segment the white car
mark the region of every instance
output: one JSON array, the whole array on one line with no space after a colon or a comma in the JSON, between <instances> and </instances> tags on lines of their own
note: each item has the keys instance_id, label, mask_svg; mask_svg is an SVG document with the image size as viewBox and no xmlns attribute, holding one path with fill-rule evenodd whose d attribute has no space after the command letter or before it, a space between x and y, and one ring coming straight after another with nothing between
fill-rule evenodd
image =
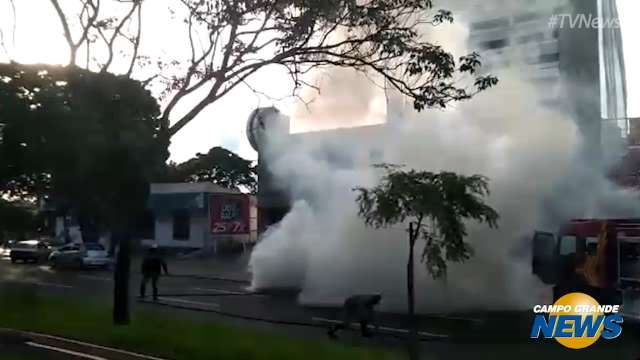
<instances>
[{"instance_id":1,"label":"white car","mask_svg":"<svg viewBox=\"0 0 640 360\"><path fill-rule=\"evenodd\" d=\"M108 255L108 253L102 245L97 243L85 243L83 244L69 244L59 248L51 253L49 260L53 267L72 267L76 268L89 267L101 267L106 268L112 263L112 259Z\"/></svg>"}]
</instances>

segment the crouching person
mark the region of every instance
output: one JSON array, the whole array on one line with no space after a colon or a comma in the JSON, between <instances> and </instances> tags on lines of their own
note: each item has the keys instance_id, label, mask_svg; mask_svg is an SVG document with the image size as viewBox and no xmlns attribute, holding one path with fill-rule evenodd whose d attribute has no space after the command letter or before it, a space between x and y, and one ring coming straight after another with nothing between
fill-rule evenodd
<instances>
[{"instance_id":1,"label":"crouching person","mask_svg":"<svg viewBox=\"0 0 640 360\"><path fill-rule=\"evenodd\" d=\"M333 339L337 338L337 331L348 328L353 320L359 322L361 333L363 337L371 337L372 335L368 328L369 323L375 325L376 333L378 330L378 325L375 319L375 307L380 304L382 296L379 294L373 294L369 295L355 295L346 299L343 306L343 323L330 326L328 334Z\"/></svg>"}]
</instances>

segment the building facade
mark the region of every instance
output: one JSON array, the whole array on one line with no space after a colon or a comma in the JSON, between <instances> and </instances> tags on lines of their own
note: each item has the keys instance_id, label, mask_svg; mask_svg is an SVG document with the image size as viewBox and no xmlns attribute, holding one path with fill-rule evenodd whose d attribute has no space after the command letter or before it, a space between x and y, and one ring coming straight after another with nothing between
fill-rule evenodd
<instances>
[{"instance_id":1,"label":"building facade","mask_svg":"<svg viewBox=\"0 0 640 360\"><path fill-rule=\"evenodd\" d=\"M196 249L211 249L214 253L225 247L236 247L255 243L257 239L257 217L256 200L253 196L218 186L212 183L157 183L151 185L149 203L150 215L147 221L149 230L143 236L142 244L147 246L155 244L160 247L171 248Z\"/></svg>"}]
</instances>

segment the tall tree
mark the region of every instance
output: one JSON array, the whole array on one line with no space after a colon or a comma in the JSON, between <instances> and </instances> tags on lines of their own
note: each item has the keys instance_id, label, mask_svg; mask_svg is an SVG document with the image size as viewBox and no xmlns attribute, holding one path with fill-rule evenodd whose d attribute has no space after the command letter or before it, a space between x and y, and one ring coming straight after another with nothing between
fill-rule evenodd
<instances>
[{"instance_id":1,"label":"tall tree","mask_svg":"<svg viewBox=\"0 0 640 360\"><path fill-rule=\"evenodd\" d=\"M29 207L22 203L15 201L8 201L0 198L0 245L12 238L17 239L29 233L34 231L36 218L33 206Z\"/></svg>"},{"instance_id":2,"label":"tall tree","mask_svg":"<svg viewBox=\"0 0 640 360\"><path fill-rule=\"evenodd\" d=\"M158 102L137 81L107 73L94 73L74 67L36 65L0 64L0 126L2 130L0 141L0 193L9 193L14 196L64 199L79 216L83 241L89 241L97 237L96 227L110 230L113 238L121 242L115 278L114 321L121 323L128 322L127 288L129 262L127 249L133 221L145 210L149 181L163 171L168 154L168 138L161 122Z\"/></svg>"},{"instance_id":3,"label":"tall tree","mask_svg":"<svg viewBox=\"0 0 640 360\"><path fill-rule=\"evenodd\" d=\"M138 53L140 43L142 26L142 0L117 0L113 1L89 0L76 0L71 3L80 9L79 14L73 14L69 11L65 11L59 0L50 0L61 25L63 35L69 49L69 66L78 66L78 50L85 49L85 65L88 70L92 64L103 72L108 72L112 65L119 40L125 40L129 46L130 54L128 58L129 64L125 75L131 76L136 62L140 60ZM118 10L116 14L105 15L105 2ZM97 48L106 54L106 58L99 59L91 52ZM127 31L132 26L136 29ZM77 35L72 31L77 28ZM71 2L65 1L66 6Z\"/></svg>"},{"instance_id":4,"label":"tall tree","mask_svg":"<svg viewBox=\"0 0 640 360\"><path fill-rule=\"evenodd\" d=\"M166 180L178 182L211 182L226 188L237 189L253 193L257 192L257 175L255 166L252 161L243 158L233 152L221 147L212 147L207 154L198 153L195 157L185 162L178 164L168 164L168 172Z\"/></svg>"},{"instance_id":5,"label":"tall tree","mask_svg":"<svg viewBox=\"0 0 640 360\"><path fill-rule=\"evenodd\" d=\"M406 171L396 166L381 165L386 172L377 186L370 188L356 187L359 214L368 226L380 228L402 224L407 225L409 248L407 271L408 315L410 332L409 343L410 358L414 360L418 359L418 346L417 325L415 320L414 249L417 240L421 239L425 241L422 257L428 272L435 278L440 278L446 275L448 262L462 262L472 257L473 249L465 240L467 233L465 221L472 220L482 223L486 223L491 227L497 227L498 213L485 202L484 198L489 194L487 178L479 175L465 176L449 172L434 173L426 171L410 170Z\"/></svg>"},{"instance_id":6,"label":"tall tree","mask_svg":"<svg viewBox=\"0 0 640 360\"><path fill-rule=\"evenodd\" d=\"M160 71L148 81L162 81L167 88L162 96L166 101L161 117L173 136L207 107L225 96L242 84L257 92L250 84L251 76L269 67L283 67L290 76L294 97L304 88L317 88L307 76L310 72L331 67L349 68L379 78L388 86L410 99L418 111L431 107L444 107L452 101L465 100L477 92L495 84L497 80L490 75L478 75L479 59L478 53L462 54L458 59L441 46L430 42L424 30L454 20L450 11L435 9L431 0L213 0L175 0L169 3L176 19L166 19L167 22L181 20L184 28L184 43L190 46L187 54L178 54L172 59L151 60L138 52L142 37L143 5L152 6L141 0L73 0L80 12L65 11L58 0L50 0L60 20L63 35L69 47L71 65L76 65L79 48L106 47L106 58L85 57L105 72L113 63L115 45L121 40L130 45L128 76L139 77L134 70L158 63ZM104 13L107 5L121 9L118 13ZM81 26L71 27L72 19Z\"/></svg>"}]
</instances>

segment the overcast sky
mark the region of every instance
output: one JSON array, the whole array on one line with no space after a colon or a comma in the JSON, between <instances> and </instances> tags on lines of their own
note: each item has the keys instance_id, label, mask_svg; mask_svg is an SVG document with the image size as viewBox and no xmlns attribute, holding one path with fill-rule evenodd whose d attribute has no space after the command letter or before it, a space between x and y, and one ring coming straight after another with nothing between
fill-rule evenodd
<instances>
[{"instance_id":1,"label":"overcast sky","mask_svg":"<svg viewBox=\"0 0 640 360\"><path fill-rule=\"evenodd\" d=\"M273 101L257 95L245 87L239 87L227 96L210 106L172 139L171 158L176 161L186 160L198 152L205 152L213 146L220 145L231 149L250 159L255 159L255 153L250 147L245 136L246 120L250 112L258 106L275 105L286 113L293 114L297 103L292 98L280 101ZM62 36L62 30L49 0L15 0L18 22L13 36L12 12L9 0L0 0L0 27L3 31L5 45L12 58L20 62L62 64L68 62L68 50ZM188 54L188 48L185 39L183 26L178 22L167 22L169 15L165 2L149 1L145 3L146 16L143 27L142 47L140 53L169 59ZM640 22L635 18L640 12L640 0L617 0L622 24L629 97L629 108L630 116L640 117L640 67L634 65L640 63L640 46L636 38L640 31ZM287 76L278 68L269 68L257 73L251 80L251 86L275 98L282 97L289 93L290 87ZM7 61L7 55L4 49L0 49L0 61ZM376 120L362 119L362 123ZM126 66L124 59L121 66ZM296 120L294 116L293 122L295 127Z\"/></svg>"}]
</instances>

